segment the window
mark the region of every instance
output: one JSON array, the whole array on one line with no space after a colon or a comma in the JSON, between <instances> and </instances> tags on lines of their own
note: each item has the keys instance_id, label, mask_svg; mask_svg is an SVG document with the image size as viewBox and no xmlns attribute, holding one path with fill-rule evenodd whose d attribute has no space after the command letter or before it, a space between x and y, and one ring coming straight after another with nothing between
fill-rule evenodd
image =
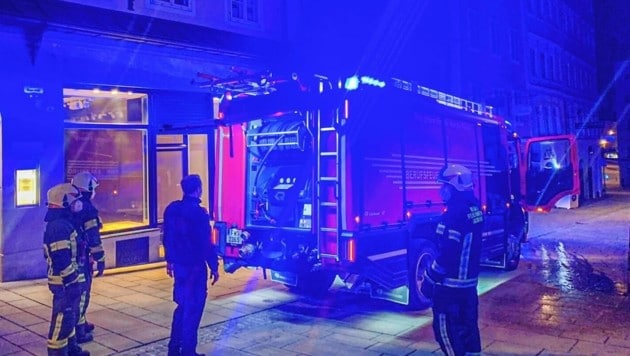
<instances>
[{"instance_id":1,"label":"window","mask_svg":"<svg viewBox=\"0 0 630 356\"><path fill-rule=\"evenodd\" d=\"M194 0L147 0L148 7L159 10L174 10L174 12L178 12L193 13L194 11Z\"/></svg>"},{"instance_id":2,"label":"window","mask_svg":"<svg viewBox=\"0 0 630 356\"><path fill-rule=\"evenodd\" d=\"M511 59L517 62L520 62L522 54L521 53L522 47L520 33L516 30L511 30L510 33L510 42L511 46L510 49Z\"/></svg>"},{"instance_id":3,"label":"window","mask_svg":"<svg viewBox=\"0 0 630 356\"><path fill-rule=\"evenodd\" d=\"M236 22L250 24L259 24L259 0L229 0L229 4L228 8L230 20Z\"/></svg>"},{"instance_id":4,"label":"window","mask_svg":"<svg viewBox=\"0 0 630 356\"><path fill-rule=\"evenodd\" d=\"M146 116L147 96L143 94L134 93L130 91L126 92L122 92L118 90L105 91L97 89L92 90L74 89L64 89L64 99L65 121L68 122L84 124L146 124Z\"/></svg>"},{"instance_id":5,"label":"window","mask_svg":"<svg viewBox=\"0 0 630 356\"><path fill-rule=\"evenodd\" d=\"M65 150L64 154L66 181L70 181L75 174L81 171L88 171L95 175L100 183L93 201L101 216L104 232L117 231L140 227L148 225L147 170L146 153L147 119L146 111L147 95L130 92L122 94L117 91L95 91L76 89L64 89L63 94L65 113Z\"/></svg>"},{"instance_id":6,"label":"window","mask_svg":"<svg viewBox=\"0 0 630 356\"><path fill-rule=\"evenodd\" d=\"M545 53L540 53L539 56L539 66L541 74L541 78L547 78Z\"/></svg>"},{"instance_id":7,"label":"window","mask_svg":"<svg viewBox=\"0 0 630 356\"><path fill-rule=\"evenodd\" d=\"M499 24L495 22L491 22L491 50L493 54L500 55L502 51L503 41L503 35L504 31L500 28Z\"/></svg>"},{"instance_id":8,"label":"window","mask_svg":"<svg viewBox=\"0 0 630 356\"><path fill-rule=\"evenodd\" d=\"M537 75L536 66L536 53L534 49L530 49L530 59L529 64L531 76L534 77Z\"/></svg>"}]
</instances>

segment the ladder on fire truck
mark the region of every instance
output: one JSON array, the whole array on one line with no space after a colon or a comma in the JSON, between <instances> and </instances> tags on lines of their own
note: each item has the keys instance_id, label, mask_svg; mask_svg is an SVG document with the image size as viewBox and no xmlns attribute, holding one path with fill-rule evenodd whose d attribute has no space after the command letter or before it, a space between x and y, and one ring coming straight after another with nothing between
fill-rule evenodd
<instances>
[{"instance_id":1,"label":"ladder on fire truck","mask_svg":"<svg viewBox=\"0 0 630 356\"><path fill-rule=\"evenodd\" d=\"M340 121L338 108L332 115L319 109L316 113L317 135L316 152L317 156L316 169L316 209L315 230L317 235L318 247L321 258L339 259L339 240L342 225L341 216L341 194L340 183L341 167L340 146L341 146L339 129Z\"/></svg>"}]
</instances>

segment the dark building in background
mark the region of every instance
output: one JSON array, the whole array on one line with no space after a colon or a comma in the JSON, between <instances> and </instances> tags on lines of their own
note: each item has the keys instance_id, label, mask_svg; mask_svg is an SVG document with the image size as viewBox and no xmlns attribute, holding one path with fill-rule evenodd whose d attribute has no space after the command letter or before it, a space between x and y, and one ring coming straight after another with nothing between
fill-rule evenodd
<instances>
[{"instance_id":1,"label":"dark building in background","mask_svg":"<svg viewBox=\"0 0 630 356\"><path fill-rule=\"evenodd\" d=\"M598 96L596 74L594 18L591 0L570 1L556 0L500 0L478 1L448 0L439 2L406 0L372 3L361 1L346 1L340 6L336 1L302 1L293 22L292 40L299 57L310 66L322 71L328 68L344 70L347 74L362 73L377 76L392 76L420 82L424 85L465 98L494 106L496 112L510 121L523 137L565 134L575 134L578 138L582 185L581 199L596 199L603 195L603 162L599 153L599 140L603 126L599 120L595 107Z\"/></svg>"},{"instance_id":2,"label":"dark building in background","mask_svg":"<svg viewBox=\"0 0 630 356\"><path fill-rule=\"evenodd\" d=\"M532 110L530 117L532 136L541 136L566 133L574 133L578 138L581 187L580 200L600 198L604 194L603 175L603 160L599 150L599 141L603 128L596 109L596 103L598 96L596 76L594 17L592 0L565 1L561 0L524 0L525 12L527 70L529 103Z\"/></svg>"},{"instance_id":3,"label":"dark building in background","mask_svg":"<svg viewBox=\"0 0 630 356\"><path fill-rule=\"evenodd\" d=\"M600 117L606 128L611 133L609 142L602 142L606 148L613 152L617 152L620 172L620 183L623 188L630 189L630 5L627 1L619 0L594 0L598 77L598 85L601 102L598 108Z\"/></svg>"}]
</instances>

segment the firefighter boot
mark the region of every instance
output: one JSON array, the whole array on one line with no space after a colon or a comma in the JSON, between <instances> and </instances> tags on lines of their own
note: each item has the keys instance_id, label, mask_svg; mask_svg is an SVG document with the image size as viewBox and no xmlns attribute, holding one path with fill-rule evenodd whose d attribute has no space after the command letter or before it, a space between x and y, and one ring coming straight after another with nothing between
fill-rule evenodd
<instances>
[{"instance_id":1,"label":"firefighter boot","mask_svg":"<svg viewBox=\"0 0 630 356\"><path fill-rule=\"evenodd\" d=\"M89 351L85 351L79 346L78 345L78 340L76 336L73 336L68 340L67 353L68 356L90 356L90 352Z\"/></svg>"},{"instance_id":2,"label":"firefighter boot","mask_svg":"<svg viewBox=\"0 0 630 356\"><path fill-rule=\"evenodd\" d=\"M92 323L90 323L86 321L85 326L85 331L89 333L90 333L95 329L95 325Z\"/></svg>"},{"instance_id":3,"label":"firefighter boot","mask_svg":"<svg viewBox=\"0 0 630 356\"><path fill-rule=\"evenodd\" d=\"M93 340L93 336L92 333L86 331L87 327L86 328L86 323L75 326L77 327L76 328L76 342L80 344L89 342Z\"/></svg>"}]
</instances>

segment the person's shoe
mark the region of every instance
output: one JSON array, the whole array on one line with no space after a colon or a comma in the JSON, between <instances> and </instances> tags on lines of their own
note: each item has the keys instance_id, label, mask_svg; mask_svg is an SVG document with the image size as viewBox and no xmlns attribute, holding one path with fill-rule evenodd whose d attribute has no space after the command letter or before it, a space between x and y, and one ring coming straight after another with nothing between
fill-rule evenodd
<instances>
[{"instance_id":1,"label":"person's shoe","mask_svg":"<svg viewBox=\"0 0 630 356\"><path fill-rule=\"evenodd\" d=\"M90 352L88 351L83 350L78 346L68 347L68 356L90 356Z\"/></svg>"},{"instance_id":2,"label":"person's shoe","mask_svg":"<svg viewBox=\"0 0 630 356\"><path fill-rule=\"evenodd\" d=\"M93 341L93 337L92 333L83 333L81 334L77 334L77 343L81 344Z\"/></svg>"},{"instance_id":3,"label":"person's shoe","mask_svg":"<svg viewBox=\"0 0 630 356\"><path fill-rule=\"evenodd\" d=\"M87 322L85 324L85 331L87 332L91 332L95 329L95 325L91 323Z\"/></svg>"}]
</instances>

